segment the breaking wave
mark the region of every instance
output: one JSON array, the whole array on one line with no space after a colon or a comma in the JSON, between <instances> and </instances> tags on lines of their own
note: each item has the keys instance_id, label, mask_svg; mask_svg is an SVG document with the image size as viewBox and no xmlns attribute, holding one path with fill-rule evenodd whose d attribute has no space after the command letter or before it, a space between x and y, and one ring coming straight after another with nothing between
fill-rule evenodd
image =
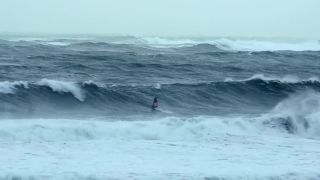
<instances>
[{"instance_id":1,"label":"breaking wave","mask_svg":"<svg viewBox=\"0 0 320 180\"><path fill-rule=\"evenodd\" d=\"M274 126L279 125L285 128L287 132L300 135L311 138L319 137L320 135L320 93L312 90L307 90L290 95L289 98L282 101L275 106L272 111L266 115L264 115L263 119L269 119L263 123Z\"/></svg>"},{"instance_id":2,"label":"breaking wave","mask_svg":"<svg viewBox=\"0 0 320 180\"><path fill-rule=\"evenodd\" d=\"M51 91L57 92L68 93L68 92L72 93L72 95L80 101L84 101L85 95L84 97L84 93L82 90L79 85L73 82L58 81L56 80L43 79L36 83L37 85L50 87L53 90Z\"/></svg>"},{"instance_id":3,"label":"breaking wave","mask_svg":"<svg viewBox=\"0 0 320 180\"><path fill-rule=\"evenodd\" d=\"M154 96L159 98L162 109L158 110L160 114L182 114L187 115L191 114L200 115L217 115L224 114L231 111L235 113L262 113L273 107L279 102L295 93L306 90L320 91L320 83L315 77L309 79L287 78L276 78L266 77L262 75L256 75L252 77L244 80L233 80L229 79L219 82L208 82L184 84L179 83L163 84L160 83L147 85L143 84L130 85L126 84L106 84L96 83L92 81L80 82L71 82L45 79L35 82L0 82L0 102L1 106L0 111L5 114L13 115L24 114L59 114L62 112L81 114L99 114L110 115L119 113L132 114L141 114L150 113L150 105Z\"/></svg>"},{"instance_id":4,"label":"breaking wave","mask_svg":"<svg viewBox=\"0 0 320 180\"><path fill-rule=\"evenodd\" d=\"M72 141L106 139L139 140L159 140L182 141L206 141L218 136L249 135L265 134L263 135L275 135L281 133L289 133L297 136L301 136L311 138L320 138L320 93L313 91L306 91L294 94L278 103L271 111L255 117L245 116L208 116L186 117L173 116L158 118L155 117L137 116L128 121L120 118L104 118L99 120L95 119L84 121L62 119L58 120L42 119L25 121L11 120L2 120L2 125L0 128L0 139L7 141Z\"/></svg>"}]
</instances>

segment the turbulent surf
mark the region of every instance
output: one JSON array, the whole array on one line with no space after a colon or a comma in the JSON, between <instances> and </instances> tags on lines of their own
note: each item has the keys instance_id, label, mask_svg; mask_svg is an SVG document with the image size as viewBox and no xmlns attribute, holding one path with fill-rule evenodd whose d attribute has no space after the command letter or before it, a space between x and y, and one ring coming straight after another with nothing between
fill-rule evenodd
<instances>
[{"instance_id":1,"label":"turbulent surf","mask_svg":"<svg viewBox=\"0 0 320 180\"><path fill-rule=\"evenodd\" d=\"M119 178L150 179L318 179L320 175L317 170L320 166L319 156L320 140L320 43L316 41L284 41L208 38L112 37L28 37L2 36L0 42L0 141L2 145L7 144L11 149L0 148L1 152L9 154L10 160L3 156L0 160L9 163L0 168L0 179L87 179L115 179ZM38 160L47 163L47 167L29 166L29 161ZM150 110L154 96L158 98L159 108L155 111ZM26 143L24 156L15 147L21 143ZM70 172L65 172L65 162L74 167ZM95 164L104 165L100 168L94 168ZM81 151L81 147L85 148L89 154ZM161 163L169 168L159 167ZM11 170L14 165L18 170ZM145 163L149 166L141 168ZM252 170L245 168L251 166Z\"/></svg>"}]
</instances>

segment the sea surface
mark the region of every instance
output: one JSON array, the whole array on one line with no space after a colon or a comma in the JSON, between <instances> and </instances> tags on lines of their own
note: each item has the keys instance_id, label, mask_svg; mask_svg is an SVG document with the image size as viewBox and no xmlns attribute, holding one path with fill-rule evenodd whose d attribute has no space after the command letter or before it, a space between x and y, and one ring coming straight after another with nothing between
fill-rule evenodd
<instances>
[{"instance_id":1,"label":"sea surface","mask_svg":"<svg viewBox=\"0 0 320 180\"><path fill-rule=\"evenodd\" d=\"M48 36L0 35L0 179L20 180L69 179L93 180L108 179L199 179L210 180L267 179L288 180L320 179L320 41L314 40L262 39L220 38L188 38L156 37L67 35ZM155 110L151 109L153 97L158 97L159 107Z\"/></svg>"}]
</instances>

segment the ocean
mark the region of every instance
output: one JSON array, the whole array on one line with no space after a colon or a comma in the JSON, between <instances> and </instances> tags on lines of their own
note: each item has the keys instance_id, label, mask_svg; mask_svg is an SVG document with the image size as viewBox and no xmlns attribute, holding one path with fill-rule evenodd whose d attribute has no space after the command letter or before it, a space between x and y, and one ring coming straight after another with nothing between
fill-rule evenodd
<instances>
[{"instance_id":1,"label":"ocean","mask_svg":"<svg viewBox=\"0 0 320 180\"><path fill-rule=\"evenodd\" d=\"M266 179L289 180L320 179L320 42L311 40L244 39L238 38L178 38L119 36L9 36L1 35L0 40L0 179L20 180L67 179L95 180L106 179L198 179L211 180ZM159 106L155 111L151 107L154 96L158 98Z\"/></svg>"}]
</instances>

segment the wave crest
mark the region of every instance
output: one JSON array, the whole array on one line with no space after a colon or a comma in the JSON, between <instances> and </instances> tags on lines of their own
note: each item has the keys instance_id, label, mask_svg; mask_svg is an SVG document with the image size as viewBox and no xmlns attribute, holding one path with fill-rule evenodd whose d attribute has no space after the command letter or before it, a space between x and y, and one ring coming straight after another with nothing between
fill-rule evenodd
<instances>
[{"instance_id":1,"label":"wave crest","mask_svg":"<svg viewBox=\"0 0 320 180\"><path fill-rule=\"evenodd\" d=\"M256 39L250 40L241 39L219 38L174 38L152 37L140 37L138 43L145 44L156 47L175 47L192 46L202 44L210 44L222 50L241 51L320 51L320 43L317 41L308 40L302 41L283 41L261 40L254 40ZM130 42L134 44L138 42Z\"/></svg>"},{"instance_id":2,"label":"wave crest","mask_svg":"<svg viewBox=\"0 0 320 180\"><path fill-rule=\"evenodd\" d=\"M312 77L304 79L302 79L296 76L292 75L287 75L282 77L272 76L266 76L263 74L256 74L250 77L249 78L236 80L232 78L227 78L223 81L228 82L242 82L254 80L272 81L276 81L284 83L293 83L310 82L320 82L320 81L318 77Z\"/></svg>"},{"instance_id":3,"label":"wave crest","mask_svg":"<svg viewBox=\"0 0 320 180\"><path fill-rule=\"evenodd\" d=\"M80 101L84 101L85 97L85 95L83 91L79 85L73 82L59 81L55 80L43 79L36 83L41 86L46 86L50 87L53 91L58 92L71 92L75 98L76 98Z\"/></svg>"}]
</instances>

